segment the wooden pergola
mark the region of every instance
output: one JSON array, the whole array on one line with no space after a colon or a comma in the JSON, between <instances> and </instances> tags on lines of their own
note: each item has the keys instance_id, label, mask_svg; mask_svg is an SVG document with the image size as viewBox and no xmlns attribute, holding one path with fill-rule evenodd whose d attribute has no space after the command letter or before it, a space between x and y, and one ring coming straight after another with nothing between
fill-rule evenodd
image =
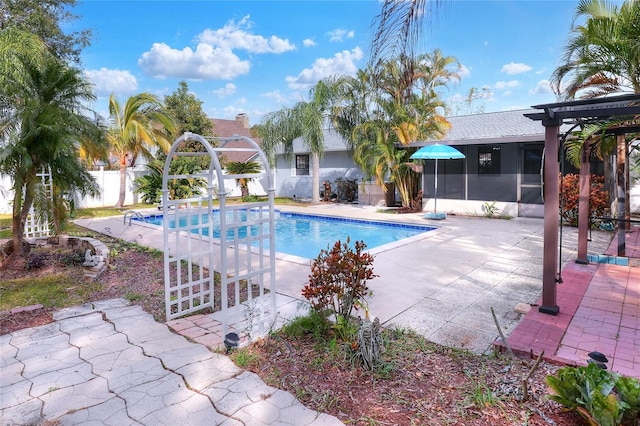
<instances>
[{"instance_id":1,"label":"wooden pergola","mask_svg":"<svg viewBox=\"0 0 640 426\"><path fill-rule=\"evenodd\" d=\"M596 122L607 120L632 120L640 115L640 94L618 96L538 105L531 107L541 111L524 115L530 119L541 122L545 129L544 186L543 193L544 199L543 291L540 312L555 315L560 311L557 301L557 285L561 281L559 263L559 231L560 227L559 208L560 150L565 148L560 144L563 136L560 132L560 125ZM578 226L579 230L577 262L587 264L587 245L589 225L589 161L588 148L585 143L584 151L581 157L580 175L579 216ZM616 169L617 180L616 185L618 204L618 255L624 256L624 241L626 225L624 214L626 206L624 172ZM612 134L624 138L625 134L639 132L638 124L631 126L617 126ZM626 155L626 151L618 155Z\"/></svg>"}]
</instances>

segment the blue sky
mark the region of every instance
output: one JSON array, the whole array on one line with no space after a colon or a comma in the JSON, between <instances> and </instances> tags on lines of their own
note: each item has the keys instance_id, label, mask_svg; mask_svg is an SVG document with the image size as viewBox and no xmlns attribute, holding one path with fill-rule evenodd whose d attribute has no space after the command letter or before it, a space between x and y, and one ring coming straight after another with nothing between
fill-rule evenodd
<instances>
[{"instance_id":1,"label":"blue sky","mask_svg":"<svg viewBox=\"0 0 640 426\"><path fill-rule=\"evenodd\" d=\"M94 29L94 41L82 54L82 67L95 86L99 98L93 109L106 116L108 95L113 92L123 101L132 94L147 91L162 97L175 91L181 79L187 81L190 91L203 102L203 109L209 117L233 119L237 113L247 113L252 124L259 123L264 114L307 99L308 91L320 78L334 74L352 74L366 65L371 37L373 19L380 11L381 3L376 0L308 1L151 1L85 0L72 10L82 17L73 23L73 27ZM456 57L462 66L462 80L441 94L460 113L465 112L457 98L465 97L471 87L485 90L484 108L486 112L525 108L542 103L554 102L555 98L548 85L552 72L559 65L578 1L526 0L497 1L449 0L443 2L423 34L423 52L439 48L443 54Z\"/></svg>"}]
</instances>

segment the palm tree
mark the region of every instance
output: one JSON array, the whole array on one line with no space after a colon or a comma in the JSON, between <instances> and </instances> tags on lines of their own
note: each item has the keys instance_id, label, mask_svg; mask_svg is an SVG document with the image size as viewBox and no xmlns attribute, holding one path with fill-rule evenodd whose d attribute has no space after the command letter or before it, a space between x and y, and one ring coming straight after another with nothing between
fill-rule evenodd
<instances>
[{"instance_id":1,"label":"palm tree","mask_svg":"<svg viewBox=\"0 0 640 426\"><path fill-rule=\"evenodd\" d=\"M620 7L602 0L581 0L576 10L574 22L569 40L564 50L563 59L564 63L554 71L552 79L556 93L563 99L586 98L593 98L613 93L625 92L640 93L640 24L640 2L632 0L624 2ZM576 25L575 21L580 18L586 18L584 25Z\"/></svg>"},{"instance_id":2,"label":"palm tree","mask_svg":"<svg viewBox=\"0 0 640 426\"><path fill-rule=\"evenodd\" d=\"M318 82L310 92L310 101L302 101L289 108L284 108L266 115L261 126L262 146L267 156L272 159L278 146L283 148L285 158L291 161L294 155L293 146L293 140L300 137L311 153L312 161L312 203L319 203L320 186L319 165L320 158L324 152L324 137L323 130L330 114L332 105L337 98L338 85L334 76Z\"/></svg>"},{"instance_id":3,"label":"palm tree","mask_svg":"<svg viewBox=\"0 0 640 426\"><path fill-rule=\"evenodd\" d=\"M37 172L49 166L57 191L79 190L83 194L97 194L97 186L78 158L78 148L82 140L95 136L98 130L94 122L85 115L86 107L94 98L91 84L85 78L80 70L67 66L45 52L34 56L9 55L0 59L2 69L14 68L13 78L3 78L0 100L0 120L3 136L0 154L0 173L12 175L13 181L12 259L23 257L26 253L23 237L27 216L40 191ZM33 40L30 36L13 35L15 40ZM5 64L6 59L13 62L9 65Z\"/></svg>"},{"instance_id":4,"label":"palm tree","mask_svg":"<svg viewBox=\"0 0 640 426\"><path fill-rule=\"evenodd\" d=\"M419 175L412 170L410 157L415 148L406 148L410 143L420 139L441 136L448 128L448 123L438 111L444 106L439 99L438 90L453 79L459 78L457 73L449 68L458 62L452 57L444 57L438 49L429 54L419 55L415 58L403 55L396 60L382 61L377 68L370 67L353 78L346 77L341 80L342 103L334 109L333 123L338 132L348 141L355 161L362 169L367 177L374 177L377 185L386 190L385 180L390 179L398 188L404 206L409 208L417 192Z\"/></svg>"},{"instance_id":5,"label":"palm tree","mask_svg":"<svg viewBox=\"0 0 640 426\"><path fill-rule=\"evenodd\" d=\"M116 207L122 207L125 200L126 178L126 167L134 164L139 154L149 159L153 158L151 151L152 147L157 147L166 152L170 146L177 127L172 117L163 110L161 101L151 93L142 93L129 97L123 107L112 93L109 100L110 125L106 136L109 144L111 153L118 158L120 170L120 191Z\"/></svg>"},{"instance_id":6,"label":"palm tree","mask_svg":"<svg viewBox=\"0 0 640 426\"><path fill-rule=\"evenodd\" d=\"M370 48L370 64L375 65L387 59L404 55L409 57L413 57L422 35L424 23L432 18L432 13L443 0L408 0L404 1L390 0L384 0L381 12L375 17L374 22L376 26Z\"/></svg>"},{"instance_id":7,"label":"palm tree","mask_svg":"<svg viewBox=\"0 0 640 426\"><path fill-rule=\"evenodd\" d=\"M260 173L262 170L261 166L258 162L252 161L248 161L246 162L232 162L228 163L225 167L226 171L230 174L237 175L247 175ZM240 186L242 199L244 199L250 195L248 185L253 178L243 176L236 179L236 183Z\"/></svg>"},{"instance_id":8,"label":"palm tree","mask_svg":"<svg viewBox=\"0 0 640 426\"><path fill-rule=\"evenodd\" d=\"M576 9L574 23L563 56L564 63L555 70L552 76L553 89L561 99L595 98L615 93L640 93L640 24L640 2L632 0L626 1L620 6L600 0L581 0ZM625 190L628 195L628 142L623 138L619 138L617 143L610 143L612 138L598 137L606 128L618 126L622 123L603 122L598 124L599 129L587 128L582 129L583 135L588 135L588 139L578 138L569 143L569 155L576 159L585 139L589 143L591 151L599 152L605 162L605 168L609 167L609 156L616 149L626 155L618 157L618 170L625 175ZM583 25L574 24L580 18L587 18ZM612 188L608 174L606 174L607 188ZM614 199L614 191L609 190L610 198ZM630 206L627 202L627 214Z\"/></svg>"}]
</instances>

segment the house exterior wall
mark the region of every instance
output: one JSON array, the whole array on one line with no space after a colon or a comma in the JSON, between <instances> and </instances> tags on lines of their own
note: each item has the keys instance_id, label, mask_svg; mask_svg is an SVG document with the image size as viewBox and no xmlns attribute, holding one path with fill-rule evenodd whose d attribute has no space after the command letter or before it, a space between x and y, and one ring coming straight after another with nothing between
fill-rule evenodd
<instances>
[{"instance_id":1,"label":"house exterior wall","mask_svg":"<svg viewBox=\"0 0 640 426\"><path fill-rule=\"evenodd\" d=\"M437 201L439 210L463 214L485 214L486 207L485 203L494 203L501 213L513 216L524 216L543 217L542 202L522 203L521 193L522 171L522 156L523 144L510 143L508 144L486 144L455 146L465 155L465 159L453 160L438 160L438 188ZM427 160L424 165L423 186L424 201L423 205L425 210L433 209L434 205L435 185L435 160ZM480 152L499 152L499 166L492 172L480 173Z\"/></svg>"},{"instance_id":2,"label":"house exterior wall","mask_svg":"<svg viewBox=\"0 0 640 426\"><path fill-rule=\"evenodd\" d=\"M293 162L287 161L282 155L278 155L276 159L276 164L274 168L276 185L276 196L303 199L307 199L312 197L313 170L311 164L309 167L309 175L303 176L295 176L295 170ZM337 178L354 179L359 183L363 176L362 172L349 157L346 151L329 151L324 154L320 161L320 185L322 191L322 183L326 180L330 182L333 187ZM298 155L305 155L309 153L295 153Z\"/></svg>"}]
</instances>

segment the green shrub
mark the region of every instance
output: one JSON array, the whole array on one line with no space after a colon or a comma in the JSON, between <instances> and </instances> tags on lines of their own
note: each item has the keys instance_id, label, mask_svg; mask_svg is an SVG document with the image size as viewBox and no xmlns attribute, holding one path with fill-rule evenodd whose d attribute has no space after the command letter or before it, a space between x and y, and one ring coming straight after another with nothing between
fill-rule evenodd
<instances>
[{"instance_id":1,"label":"green shrub","mask_svg":"<svg viewBox=\"0 0 640 426\"><path fill-rule=\"evenodd\" d=\"M640 406L640 384L637 379L623 376L600 368L593 363L585 367L564 367L559 369L555 375L547 376L546 381L553 392L549 397L567 408L578 413L591 425L609 426L622 425L637 425Z\"/></svg>"}]
</instances>

